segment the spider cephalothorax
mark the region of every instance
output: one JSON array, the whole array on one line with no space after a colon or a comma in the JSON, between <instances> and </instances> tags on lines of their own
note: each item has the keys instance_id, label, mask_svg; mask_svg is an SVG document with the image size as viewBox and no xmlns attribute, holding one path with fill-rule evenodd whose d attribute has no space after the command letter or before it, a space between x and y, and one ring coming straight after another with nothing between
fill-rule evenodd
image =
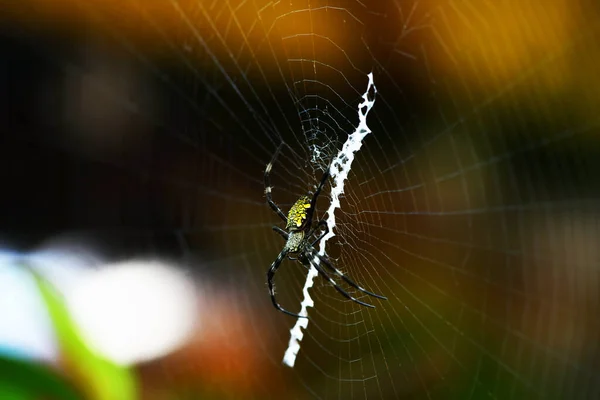
<instances>
[{"instance_id":1,"label":"spider cephalothorax","mask_svg":"<svg viewBox=\"0 0 600 400\"><path fill-rule=\"evenodd\" d=\"M267 281L272 302L276 309L291 316L303 317L297 314L287 311L278 304L275 298L273 280L274 274L286 257L292 260L298 261L308 268L313 267L318 271L320 275L332 284L337 291L347 298L359 304L369 307L374 307L373 305L360 301L349 294L336 283L315 259L319 260L327 269L338 276L351 286L366 294L382 299L387 298L368 291L358 285L331 264L327 257L318 253L314 247L328 232L328 227L325 221L321 220L313 227L312 221L318 197L329 177L329 166L325 171L318 186L312 195L301 196L291 207L287 217L274 202L271 195L270 174L273 165L281 149L280 145L266 167L264 177L265 193L269 206L286 223L285 230L273 225L273 230L280 234L286 241L285 246L267 272ZM297 258L290 256L290 254L297 254Z\"/></svg>"}]
</instances>

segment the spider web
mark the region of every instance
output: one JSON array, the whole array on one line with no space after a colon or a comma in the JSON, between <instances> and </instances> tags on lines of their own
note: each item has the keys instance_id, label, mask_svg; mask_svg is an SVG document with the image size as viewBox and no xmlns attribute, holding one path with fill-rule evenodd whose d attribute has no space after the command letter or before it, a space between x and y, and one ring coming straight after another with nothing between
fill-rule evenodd
<instances>
[{"instance_id":1,"label":"spider web","mask_svg":"<svg viewBox=\"0 0 600 400\"><path fill-rule=\"evenodd\" d=\"M75 193L74 227L102 233L103 221L118 221L119 233L131 243L185 257L218 292L229 293L224 313L247 316L249 322L231 338L225 325L222 334L252 353L261 369L234 371L252 384L243 397L370 398L594 398L600 390L595 380L598 363L598 188L593 172L598 171L598 79L595 74L600 54L597 5L563 0L552 2L406 1L185 1L153 2L129 0L103 5L82 1L59 12L77 16L91 32L76 47L96 49L85 53L45 53L43 57L64 81L91 79L92 102L105 101L121 124L98 129L128 133L114 148L91 149L72 137L57 142L34 136L31 141L79 155L94 168L115 170L127 176L114 185L120 194L118 217L109 213L110 205L96 206L94 216L87 215L84 194ZM317 277L309 292L313 302L293 370L281 364L295 320L273 310L265 285L265 272L285 244L270 227L281 222L265 203L262 173L278 145L286 143L272 171L273 197L285 213L298 197L315 188L323 172L359 124L357 112L371 72L378 92L366 123L371 131L355 156L336 212L335 236L327 242L326 252L333 264L366 289L387 296L387 302L371 298L344 286L353 295L377 306L367 309L340 296L326 281ZM275 277L278 299L285 309L299 313L307 272L300 264L286 260ZM119 66L117 77L99 72L94 54L103 54ZM319 199L316 218L324 218L331 198L329 185ZM185 369L200 370L204 360L189 358ZM67 105L69 124L77 124L76 110ZM89 115L80 129L95 133ZM176 372L164 370L162 377L175 380ZM128 191L131 184L140 185L136 196ZM236 392L220 388L222 397Z\"/></svg>"}]
</instances>

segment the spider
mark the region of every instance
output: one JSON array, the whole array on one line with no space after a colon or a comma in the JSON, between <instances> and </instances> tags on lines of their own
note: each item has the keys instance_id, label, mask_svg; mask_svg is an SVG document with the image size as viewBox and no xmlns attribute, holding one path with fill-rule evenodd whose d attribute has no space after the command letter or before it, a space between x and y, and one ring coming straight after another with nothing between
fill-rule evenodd
<instances>
[{"instance_id":1,"label":"spider","mask_svg":"<svg viewBox=\"0 0 600 400\"><path fill-rule=\"evenodd\" d=\"M314 246L328 233L329 229L325 220L320 220L313 228L312 223L318 197L329 177L329 166L324 173L318 186L313 194L302 196L293 204L287 216L282 211L273 200L271 193L270 174L272 167L280 152L282 145L280 145L275 152L271 161L267 164L264 174L265 194L270 208L286 223L285 230L277 226L273 226L273 230L282 236L287 242L267 272L267 279L271 300L276 309L290 316L301 318L305 317L286 310L276 301L274 292L273 277L283 261L287 258L302 263L308 270L312 265L323 278L327 280L339 293L348 299L364 306L373 308L376 306L361 301L352 296L338 285L322 267L313 260L317 257L324 266L351 286L368 295L381 299L387 300L386 297L368 291L346 276L333 265L326 256L319 254ZM291 254L297 254L297 257L292 257Z\"/></svg>"}]
</instances>

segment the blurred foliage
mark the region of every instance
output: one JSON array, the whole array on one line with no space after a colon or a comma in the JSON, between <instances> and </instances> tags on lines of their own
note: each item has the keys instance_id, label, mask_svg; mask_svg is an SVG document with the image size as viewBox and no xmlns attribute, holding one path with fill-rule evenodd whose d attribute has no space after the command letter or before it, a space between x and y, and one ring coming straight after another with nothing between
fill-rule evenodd
<instances>
[{"instance_id":1,"label":"blurred foliage","mask_svg":"<svg viewBox=\"0 0 600 400\"><path fill-rule=\"evenodd\" d=\"M5 358L0 358L0 398L4 400L20 400L39 399L42 394L47 398L64 400L75 399L81 399L82 397L66 380L51 369L42 365L25 361Z\"/></svg>"},{"instance_id":2,"label":"blurred foliage","mask_svg":"<svg viewBox=\"0 0 600 400\"><path fill-rule=\"evenodd\" d=\"M85 342L76 325L69 315L67 308L60 295L50 283L36 272L32 271L34 277L55 328L63 363L63 367L76 379L77 383L85 394L85 398L95 400L133 400L137 398L137 391L135 379L132 372L126 367L117 365L95 353Z\"/></svg>"}]
</instances>

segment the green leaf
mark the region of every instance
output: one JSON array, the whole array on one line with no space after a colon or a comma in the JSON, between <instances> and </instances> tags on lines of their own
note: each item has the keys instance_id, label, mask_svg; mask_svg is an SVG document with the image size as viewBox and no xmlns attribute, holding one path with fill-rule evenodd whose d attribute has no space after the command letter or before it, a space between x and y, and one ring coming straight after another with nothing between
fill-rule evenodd
<instances>
[{"instance_id":1,"label":"green leaf","mask_svg":"<svg viewBox=\"0 0 600 400\"><path fill-rule=\"evenodd\" d=\"M134 374L130 369L116 364L96 353L86 344L75 323L70 316L67 308L60 293L43 276L29 268L37 284L54 326L65 367L71 376L72 374L86 394L86 398L93 400L137 400L137 389Z\"/></svg>"}]
</instances>

